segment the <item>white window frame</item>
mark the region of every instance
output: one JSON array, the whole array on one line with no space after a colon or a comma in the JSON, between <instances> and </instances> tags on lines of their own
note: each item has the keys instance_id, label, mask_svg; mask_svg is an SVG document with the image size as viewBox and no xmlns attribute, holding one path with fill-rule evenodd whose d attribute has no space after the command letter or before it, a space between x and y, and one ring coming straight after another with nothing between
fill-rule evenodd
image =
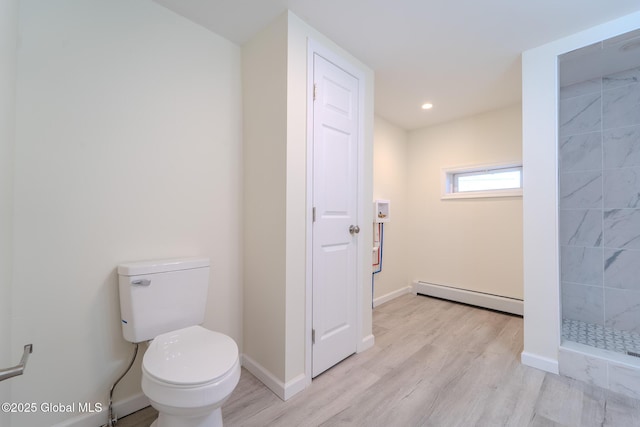
<instances>
[{"instance_id":1,"label":"white window frame","mask_svg":"<svg viewBox=\"0 0 640 427\"><path fill-rule=\"evenodd\" d=\"M484 198L501 197L521 197L523 193L522 186L523 186L522 175L522 162L509 162L511 163L488 164L465 166L443 168L441 176L442 185L441 186L441 199L445 200L449 199ZM455 179L455 175L460 174L484 172L488 172L503 169L521 169L521 187L513 189L506 189L475 191L457 192L454 185Z\"/></svg>"}]
</instances>

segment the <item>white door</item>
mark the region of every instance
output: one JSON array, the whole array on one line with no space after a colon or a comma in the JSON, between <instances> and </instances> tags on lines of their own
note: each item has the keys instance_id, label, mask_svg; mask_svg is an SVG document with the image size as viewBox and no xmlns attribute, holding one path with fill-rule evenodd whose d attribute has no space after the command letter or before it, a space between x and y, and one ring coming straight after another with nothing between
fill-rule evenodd
<instances>
[{"instance_id":1,"label":"white door","mask_svg":"<svg viewBox=\"0 0 640 427\"><path fill-rule=\"evenodd\" d=\"M313 226L312 321L313 325L312 376L316 376L355 352L357 344L356 318L358 225L357 221L358 181L358 79L316 53L313 59L314 81L313 126L313 205L315 209L315 219Z\"/></svg>"}]
</instances>

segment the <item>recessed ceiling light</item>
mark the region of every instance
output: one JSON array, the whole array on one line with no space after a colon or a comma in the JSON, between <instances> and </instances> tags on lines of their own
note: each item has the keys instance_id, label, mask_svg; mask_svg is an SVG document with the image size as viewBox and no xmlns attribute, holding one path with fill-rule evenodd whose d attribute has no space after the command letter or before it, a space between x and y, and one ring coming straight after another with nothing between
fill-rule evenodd
<instances>
[{"instance_id":1,"label":"recessed ceiling light","mask_svg":"<svg viewBox=\"0 0 640 427\"><path fill-rule=\"evenodd\" d=\"M420 107L424 110L432 109L433 108L433 104L429 103L425 103Z\"/></svg>"}]
</instances>

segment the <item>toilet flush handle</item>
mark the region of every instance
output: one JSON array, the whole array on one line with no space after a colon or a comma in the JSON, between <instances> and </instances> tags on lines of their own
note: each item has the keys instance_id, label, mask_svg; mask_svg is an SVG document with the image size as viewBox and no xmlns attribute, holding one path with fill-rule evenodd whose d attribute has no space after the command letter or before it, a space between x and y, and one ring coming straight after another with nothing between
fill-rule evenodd
<instances>
[{"instance_id":1,"label":"toilet flush handle","mask_svg":"<svg viewBox=\"0 0 640 427\"><path fill-rule=\"evenodd\" d=\"M139 279L131 281L131 285L138 286L148 286L151 284L151 280L149 279Z\"/></svg>"}]
</instances>

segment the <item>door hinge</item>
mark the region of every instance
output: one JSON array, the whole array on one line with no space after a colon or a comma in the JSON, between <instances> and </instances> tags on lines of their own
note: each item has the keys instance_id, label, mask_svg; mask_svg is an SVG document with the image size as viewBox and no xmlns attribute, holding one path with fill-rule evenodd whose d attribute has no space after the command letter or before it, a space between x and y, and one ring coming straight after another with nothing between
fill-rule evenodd
<instances>
[{"instance_id":1,"label":"door hinge","mask_svg":"<svg viewBox=\"0 0 640 427\"><path fill-rule=\"evenodd\" d=\"M315 344L315 329L312 329L312 344Z\"/></svg>"},{"instance_id":2,"label":"door hinge","mask_svg":"<svg viewBox=\"0 0 640 427\"><path fill-rule=\"evenodd\" d=\"M313 207L312 210L312 222L315 222L316 220L316 207Z\"/></svg>"},{"instance_id":3,"label":"door hinge","mask_svg":"<svg viewBox=\"0 0 640 427\"><path fill-rule=\"evenodd\" d=\"M313 85L313 98L314 102L316 100L317 90L317 85L315 82Z\"/></svg>"}]
</instances>

